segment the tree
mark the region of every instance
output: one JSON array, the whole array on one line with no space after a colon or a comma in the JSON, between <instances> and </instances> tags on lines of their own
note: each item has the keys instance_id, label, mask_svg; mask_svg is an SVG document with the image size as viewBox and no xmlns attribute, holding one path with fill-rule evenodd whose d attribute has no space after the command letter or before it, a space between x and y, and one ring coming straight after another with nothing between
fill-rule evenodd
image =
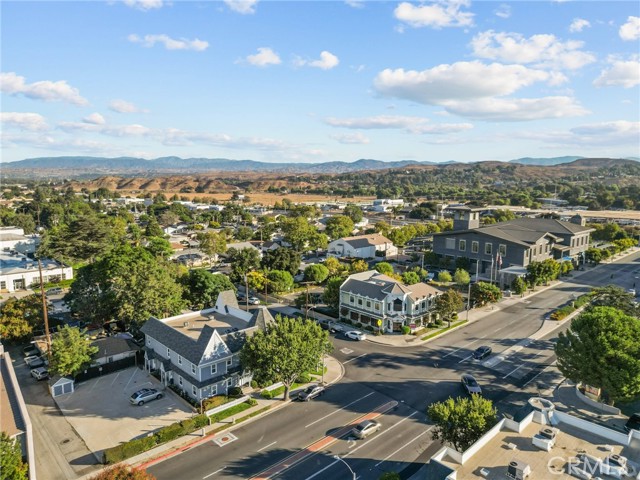
<instances>
[{"instance_id":1,"label":"tree","mask_svg":"<svg viewBox=\"0 0 640 480\"><path fill-rule=\"evenodd\" d=\"M238 227L236 231L234 236L237 241L245 241L250 240L253 236L254 232L252 228L245 226L240 226L242 227Z\"/></svg>"},{"instance_id":2,"label":"tree","mask_svg":"<svg viewBox=\"0 0 640 480\"><path fill-rule=\"evenodd\" d=\"M0 480L27 480L28 476L28 464L23 462L21 445L17 439L10 438L3 430L0 434Z\"/></svg>"},{"instance_id":3,"label":"tree","mask_svg":"<svg viewBox=\"0 0 640 480\"><path fill-rule=\"evenodd\" d=\"M340 274L344 269L342 264L337 258L333 257L329 257L322 263L328 268L330 276L335 276Z\"/></svg>"},{"instance_id":4,"label":"tree","mask_svg":"<svg viewBox=\"0 0 640 480\"><path fill-rule=\"evenodd\" d=\"M157 237L150 237L147 241L146 249L156 257L164 258L168 258L174 252L169 241L163 238Z\"/></svg>"},{"instance_id":5,"label":"tree","mask_svg":"<svg viewBox=\"0 0 640 480\"><path fill-rule=\"evenodd\" d=\"M127 465L119 464L103 470L89 479L92 480L157 480L154 476L143 469L133 468Z\"/></svg>"},{"instance_id":6,"label":"tree","mask_svg":"<svg viewBox=\"0 0 640 480\"><path fill-rule=\"evenodd\" d=\"M407 271L402 274L402 281L407 285L413 285L420 282L420 278L418 274L415 272L411 271Z\"/></svg>"},{"instance_id":7,"label":"tree","mask_svg":"<svg viewBox=\"0 0 640 480\"><path fill-rule=\"evenodd\" d=\"M438 282L444 283L447 283L452 282L453 279L450 273L446 270L443 270L438 273L438 278L437 276Z\"/></svg>"},{"instance_id":8,"label":"tree","mask_svg":"<svg viewBox=\"0 0 640 480\"><path fill-rule=\"evenodd\" d=\"M637 316L640 311L636 304L634 296L620 287L615 285L606 285L608 286L592 288L591 293L592 297L591 304L588 308L599 307L612 307L617 309L628 315Z\"/></svg>"},{"instance_id":9,"label":"tree","mask_svg":"<svg viewBox=\"0 0 640 480\"><path fill-rule=\"evenodd\" d=\"M318 284L322 283L328 278L329 274L329 269L325 266L321 264L314 264L308 266L304 271L304 277L305 281L312 282Z\"/></svg>"},{"instance_id":10,"label":"tree","mask_svg":"<svg viewBox=\"0 0 640 480\"><path fill-rule=\"evenodd\" d=\"M640 337L640 319L626 314L612 307L595 307L572 320L569 330L560 333L555 348L558 367L563 375L575 382L579 382L602 389L611 400L628 399L640 394L640 345L637 341Z\"/></svg>"},{"instance_id":11,"label":"tree","mask_svg":"<svg viewBox=\"0 0 640 480\"><path fill-rule=\"evenodd\" d=\"M280 270L272 270L267 272L267 277L269 290L277 293L290 291L293 288L294 282L292 275L289 272Z\"/></svg>"},{"instance_id":12,"label":"tree","mask_svg":"<svg viewBox=\"0 0 640 480\"><path fill-rule=\"evenodd\" d=\"M244 282L245 275L250 271L258 269L260 265L260 254L258 250L253 248L246 248L240 249L230 248L227 253L228 258L231 264L231 271L230 278L235 283Z\"/></svg>"},{"instance_id":13,"label":"tree","mask_svg":"<svg viewBox=\"0 0 640 480\"><path fill-rule=\"evenodd\" d=\"M227 249L227 245L226 236L221 232L207 231L209 232L204 232L198 233L196 237L199 243L199 249L209 257L209 262L211 265L214 255L220 255L225 253Z\"/></svg>"},{"instance_id":14,"label":"tree","mask_svg":"<svg viewBox=\"0 0 640 480\"><path fill-rule=\"evenodd\" d=\"M455 271L453 278L453 279L458 286L463 287L469 284L470 282L470 277L469 272L463 269L459 268Z\"/></svg>"},{"instance_id":15,"label":"tree","mask_svg":"<svg viewBox=\"0 0 640 480\"><path fill-rule=\"evenodd\" d=\"M347 204L344 209L344 215L350 218L353 222L355 224L359 223L363 218L363 213L362 209L358 206L353 204Z\"/></svg>"},{"instance_id":16,"label":"tree","mask_svg":"<svg viewBox=\"0 0 640 480\"><path fill-rule=\"evenodd\" d=\"M344 215L339 215L331 217L327 220L326 227L326 233L333 239L337 239L350 236L354 229L354 224L353 220L349 217Z\"/></svg>"},{"instance_id":17,"label":"tree","mask_svg":"<svg viewBox=\"0 0 640 480\"><path fill-rule=\"evenodd\" d=\"M442 294L436 297L434 307L434 311L438 314L440 318L447 320L450 327L451 318L461 310L463 306L463 300L461 295L453 289L449 289Z\"/></svg>"},{"instance_id":18,"label":"tree","mask_svg":"<svg viewBox=\"0 0 640 480\"><path fill-rule=\"evenodd\" d=\"M551 280L557 278L561 270L560 263L552 259L547 259L541 262L533 261L527 267L527 279L531 285L535 286L543 283L547 283Z\"/></svg>"},{"instance_id":19,"label":"tree","mask_svg":"<svg viewBox=\"0 0 640 480\"><path fill-rule=\"evenodd\" d=\"M26 337L32 334L34 327L43 325L42 302L40 295L34 294L22 298L10 297L0 306L0 338L13 339L18 339Z\"/></svg>"},{"instance_id":20,"label":"tree","mask_svg":"<svg viewBox=\"0 0 640 480\"><path fill-rule=\"evenodd\" d=\"M430 405L427 410L427 415L435 424L432 435L434 440L438 440L451 444L458 452L463 452L467 449L493 427L497 420L497 411L491 401L479 395L472 395L471 398L460 398L454 399L450 398L442 402L437 402Z\"/></svg>"},{"instance_id":21,"label":"tree","mask_svg":"<svg viewBox=\"0 0 640 480\"><path fill-rule=\"evenodd\" d=\"M380 262L375 265L375 270L380 273L386 275L392 275L394 272L393 266L390 263L386 262Z\"/></svg>"},{"instance_id":22,"label":"tree","mask_svg":"<svg viewBox=\"0 0 640 480\"><path fill-rule=\"evenodd\" d=\"M255 270L247 273L246 277L247 279L247 283L249 288L259 291L264 291L267 283L267 279L265 273L259 270Z\"/></svg>"},{"instance_id":23,"label":"tree","mask_svg":"<svg viewBox=\"0 0 640 480\"><path fill-rule=\"evenodd\" d=\"M517 277L512 281L511 286L511 288L515 294L520 295L524 294L526 292L527 288L527 284L523 278L521 277Z\"/></svg>"},{"instance_id":24,"label":"tree","mask_svg":"<svg viewBox=\"0 0 640 480\"><path fill-rule=\"evenodd\" d=\"M319 324L314 321L277 316L275 325L268 325L265 331L256 331L252 336L248 337L240 353L240 360L243 366L253 372L258 383L282 382L285 388L284 401L288 400L290 388L299 376L307 372L315 370L324 355L330 353L333 348L327 331L322 330Z\"/></svg>"},{"instance_id":25,"label":"tree","mask_svg":"<svg viewBox=\"0 0 640 480\"><path fill-rule=\"evenodd\" d=\"M265 252L261 261L261 266L268 270L281 270L289 272L292 275L296 275L300 267L301 261L301 254L294 250L282 247Z\"/></svg>"},{"instance_id":26,"label":"tree","mask_svg":"<svg viewBox=\"0 0 640 480\"><path fill-rule=\"evenodd\" d=\"M311 247L311 244L318 243L322 243L317 230L306 218L299 216L298 217L286 218L282 219L280 222L281 229L284 235L284 241L290 244L296 250L300 252L304 251L308 246L312 248L321 248L315 246Z\"/></svg>"},{"instance_id":27,"label":"tree","mask_svg":"<svg viewBox=\"0 0 640 480\"><path fill-rule=\"evenodd\" d=\"M147 223L145 230L145 237L159 237L163 238L165 234L157 220L155 216L151 215Z\"/></svg>"},{"instance_id":28,"label":"tree","mask_svg":"<svg viewBox=\"0 0 640 480\"><path fill-rule=\"evenodd\" d=\"M170 209L167 209L162 212L158 218L158 223L161 225L166 227L172 225L177 224L180 219L179 215Z\"/></svg>"},{"instance_id":29,"label":"tree","mask_svg":"<svg viewBox=\"0 0 640 480\"><path fill-rule=\"evenodd\" d=\"M92 355L98 351L98 347L93 347L83 331L78 328L72 327L65 325L53 338L51 346L51 370L60 375L69 375L73 376L79 372L84 366L90 363Z\"/></svg>"},{"instance_id":30,"label":"tree","mask_svg":"<svg viewBox=\"0 0 640 480\"><path fill-rule=\"evenodd\" d=\"M184 287L184 296L193 310L200 310L214 305L218 296L222 291L233 290L235 291L235 287L227 276L220 274L214 274L206 270L201 269L191 270L181 280Z\"/></svg>"},{"instance_id":31,"label":"tree","mask_svg":"<svg viewBox=\"0 0 640 480\"><path fill-rule=\"evenodd\" d=\"M494 303L498 301L502 298L502 293L499 287L486 282L477 282L471 286L471 300L474 304L474 306L480 307L489 303Z\"/></svg>"},{"instance_id":32,"label":"tree","mask_svg":"<svg viewBox=\"0 0 640 480\"><path fill-rule=\"evenodd\" d=\"M365 260L359 259L354 261L351 265L350 270L353 273L360 273L369 270L369 266L367 262Z\"/></svg>"},{"instance_id":33,"label":"tree","mask_svg":"<svg viewBox=\"0 0 640 480\"><path fill-rule=\"evenodd\" d=\"M340 285L344 282L345 278L340 276L334 276L329 278L326 284L325 289L323 293L323 301L329 306L335 310L338 310L339 305Z\"/></svg>"}]
</instances>

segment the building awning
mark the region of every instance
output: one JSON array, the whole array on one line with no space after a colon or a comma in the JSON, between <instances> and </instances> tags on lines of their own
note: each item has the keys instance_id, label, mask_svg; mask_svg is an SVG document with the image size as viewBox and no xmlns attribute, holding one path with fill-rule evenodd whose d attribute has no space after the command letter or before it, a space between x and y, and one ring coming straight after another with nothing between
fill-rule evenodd
<instances>
[{"instance_id":1,"label":"building awning","mask_svg":"<svg viewBox=\"0 0 640 480\"><path fill-rule=\"evenodd\" d=\"M564 256L559 260L564 261L571 261L574 259L570 256Z\"/></svg>"}]
</instances>

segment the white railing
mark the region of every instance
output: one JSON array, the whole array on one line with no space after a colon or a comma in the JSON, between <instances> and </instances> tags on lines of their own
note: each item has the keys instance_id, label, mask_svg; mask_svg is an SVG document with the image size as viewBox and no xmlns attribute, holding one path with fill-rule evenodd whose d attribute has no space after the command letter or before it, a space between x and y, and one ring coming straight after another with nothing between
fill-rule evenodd
<instances>
[{"instance_id":1,"label":"white railing","mask_svg":"<svg viewBox=\"0 0 640 480\"><path fill-rule=\"evenodd\" d=\"M248 395L246 395L234 400L226 403L217 407L215 407L205 412L207 416L210 416L218 413L245 402L250 398Z\"/></svg>"}]
</instances>

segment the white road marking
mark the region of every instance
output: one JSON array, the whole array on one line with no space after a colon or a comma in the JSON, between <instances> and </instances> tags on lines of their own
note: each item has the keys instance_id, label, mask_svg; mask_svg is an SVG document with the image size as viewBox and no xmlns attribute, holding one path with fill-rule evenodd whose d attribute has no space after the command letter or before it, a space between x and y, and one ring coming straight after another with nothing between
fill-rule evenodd
<instances>
[{"instance_id":1,"label":"white road marking","mask_svg":"<svg viewBox=\"0 0 640 480\"><path fill-rule=\"evenodd\" d=\"M365 356L367 355L367 352L356 357L350 359L342 363L345 364L350 363L352 361Z\"/></svg>"},{"instance_id":2,"label":"white road marking","mask_svg":"<svg viewBox=\"0 0 640 480\"><path fill-rule=\"evenodd\" d=\"M554 361L553 363L548 365L542 370L532 378L523 385L522 388L526 387L529 384L536 378L546 371L549 367L552 367L555 363Z\"/></svg>"},{"instance_id":3,"label":"white road marking","mask_svg":"<svg viewBox=\"0 0 640 480\"><path fill-rule=\"evenodd\" d=\"M345 347L340 350L343 354L348 355L354 352L350 349Z\"/></svg>"},{"instance_id":4,"label":"white road marking","mask_svg":"<svg viewBox=\"0 0 640 480\"><path fill-rule=\"evenodd\" d=\"M519 366L503 377L503 379L504 379L508 377L512 374L514 373L521 368L527 364L525 363L524 363Z\"/></svg>"},{"instance_id":5,"label":"white road marking","mask_svg":"<svg viewBox=\"0 0 640 480\"><path fill-rule=\"evenodd\" d=\"M275 441L257 450L257 452L260 452L273 445L277 443L277 441Z\"/></svg>"},{"instance_id":6,"label":"white road marking","mask_svg":"<svg viewBox=\"0 0 640 480\"><path fill-rule=\"evenodd\" d=\"M480 339L476 339L454 350L443 356L442 358L445 358L453 354L454 354L460 350L478 341Z\"/></svg>"},{"instance_id":7,"label":"white road marking","mask_svg":"<svg viewBox=\"0 0 640 480\"><path fill-rule=\"evenodd\" d=\"M472 355L474 354L470 355L467 357L459 361L458 363L461 363L470 359L474 356Z\"/></svg>"},{"instance_id":8,"label":"white road marking","mask_svg":"<svg viewBox=\"0 0 640 480\"><path fill-rule=\"evenodd\" d=\"M390 454L382 460L375 465L375 467L377 467L381 464L383 463L398 452L403 449L408 445L427 433L433 428L433 426L428 429L412 439L408 442L406 443L395 451Z\"/></svg>"},{"instance_id":9,"label":"white road marking","mask_svg":"<svg viewBox=\"0 0 640 480\"><path fill-rule=\"evenodd\" d=\"M111 386L113 386L113 385L117 379L121 372L118 372L117 374L111 383Z\"/></svg>"},{"instance_id":10,"label":"white road marking","mask_svg":"<svg viewBox=\"0 0 640 480\"><path fill-rule=\"evenodd\" d=\"M218 470L215 471L210 474L209 474L204 477L203 476L203 480L208 478L217 473L218 473L226 468L227 467L223 467Z\"/></svg>"},{"instance_id":11,"label":"white road marking","mask_svg":"<svg viewBox=\"0 0 640 480\"><path fill-rule=\"evenodd\" d=\"M128 386L131 381L136 376L137 370L136 368L133 372L131 377L125 386L123 390L126 391L127 391Z\"/></svg>"},{"instance_id":12,"label":"white road marking","mask_svg":"<svg viewBox=\"0 0 640 480\"><path fill-rule=\"evenodd\" d=\"M371 392L366 395L358 399L357 399L341 408L332 412L309 424L304 427L307 428L319 422L340 411L354 404L363 399L368 397L374 393L375 392Z\"/></svg>"}]
</instances>

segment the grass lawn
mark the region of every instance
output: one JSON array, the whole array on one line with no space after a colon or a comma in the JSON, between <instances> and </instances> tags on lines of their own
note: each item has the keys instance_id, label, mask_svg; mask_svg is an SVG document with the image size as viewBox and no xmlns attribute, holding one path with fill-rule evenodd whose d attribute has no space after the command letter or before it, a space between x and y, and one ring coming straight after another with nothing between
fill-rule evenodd
<instances>
[{"instance_id":1,"label":"grass lawn","mask_svg":"<svg viewBox=\"0 0 640 480\"><path fill-rule=\"evenodd\" d=\"M439 329L420 338L424 341L440 335L449 330L454 328L467 322L467 320L462 320L457 322L451 324L451 325L452 326Z\"/></svg>"}]
</instances>

